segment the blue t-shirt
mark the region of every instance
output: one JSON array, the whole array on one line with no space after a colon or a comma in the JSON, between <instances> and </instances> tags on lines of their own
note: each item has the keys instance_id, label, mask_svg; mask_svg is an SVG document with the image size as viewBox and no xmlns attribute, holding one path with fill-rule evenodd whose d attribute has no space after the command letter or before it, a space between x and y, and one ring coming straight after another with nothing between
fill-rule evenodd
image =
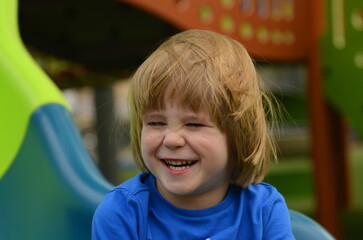
<instances>
[{"instance_id":1,"label":"blue t-shirt","mask_svg":"<svg viewBox=\"0 0 363 240\"><path fill-rule=\"evenodd\" d=\"M253 240L261 239L272 240L279 239L284 240L295 239L292 234L288 210L282 195L271 185L264 183L253 185L246 189L231 185L224 200L217 205L206 209L194 210L181 209L172 205L163 198L155 187L155 178L147 173L142 173L123 183L108 193L95 212L93 220L92 235L92 240L122 240L165 240L176 240L180 239L187 240L229 240L240 239Z\"/></svg>"}]
</instances>

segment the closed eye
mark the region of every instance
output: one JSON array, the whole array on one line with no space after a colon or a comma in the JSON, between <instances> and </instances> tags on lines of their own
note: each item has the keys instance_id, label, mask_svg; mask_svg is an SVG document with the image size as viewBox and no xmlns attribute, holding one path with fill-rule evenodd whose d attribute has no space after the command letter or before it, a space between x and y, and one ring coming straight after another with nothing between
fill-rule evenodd
<instances>
[{"instance_id":1,"label":"closed eye","mask_svg":"<svg viewBox=\"0 0 363 240\"><path fill-rule=\"evenodd\" d=\"M147 125L152 126L162 126L167 125L165 123L161 122L148 122Z\"/></svg>"},{"instance_id":2,"label":"closed eye","mask_svg":"<svg viewBox=\"0 0 363 240\"><path fill-rule=\"evenodd\" d=\"M197 128L200 127L204 127L205 125L198 123L187 123L186 126L191 127Z\"/></svg>"}]
</instances>

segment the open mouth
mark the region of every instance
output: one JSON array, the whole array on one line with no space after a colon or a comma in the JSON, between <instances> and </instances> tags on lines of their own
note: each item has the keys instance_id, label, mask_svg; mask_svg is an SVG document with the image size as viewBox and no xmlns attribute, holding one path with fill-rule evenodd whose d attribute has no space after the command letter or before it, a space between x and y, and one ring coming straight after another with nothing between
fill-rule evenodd
<instances>
[{"instance_id":1,"label":"open mouth","mask_svg":"<svg viewBox=\"0 0 363 240\"><path fill-rule=\"evenodd\" d=\"M172 170L178 171L187 169L194 165L197 161L189 160L163 160L167 167L171 169Z\"/></svg>"}]
</instances>

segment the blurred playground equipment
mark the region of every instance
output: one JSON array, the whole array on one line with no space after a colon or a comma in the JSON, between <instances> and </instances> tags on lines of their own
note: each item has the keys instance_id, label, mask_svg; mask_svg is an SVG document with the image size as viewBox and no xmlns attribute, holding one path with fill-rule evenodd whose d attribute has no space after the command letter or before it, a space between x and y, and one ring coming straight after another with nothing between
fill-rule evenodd
<instances>
[{"instance_id":1,"label":"blurred playground equipment","mask_svg":"<svg viewBox=\"0 0 363 240\"><path fill-rule=\"evenodd\" d=\"M363 26L363 4L359 1L338 1L327 1L326 11L327 17L331 21L327 21L324 35L321 42L322 58L322 66L324 74L324 83L325 95L328 100L346 116L359 134L363 137L363 96L362 91L363 69L363 44L362 40Z\"/></svg>"},{"instance_id":2,"label":"blurred playground equipment","mask_svg":"<svg viewBox=\"0 0 363 240\"><path fill-rule=\"evenodd\" d=\"M310 218L301 213L298 212L293 210L289 210L289 211L292 227L293 232L296 239L297 240L334 240L334 237L325 229L319 224Z\"/></svg>"},{"instance_id":3,"label":"blurred playground equipment","mask_svg":"<svg viewBox=\"0 0 363 240\"><path fill-rule=\"evenodd\" d=\"M362 38L363 34L363 4L358 1L328 0L324 1L290 0L161 0L156 1L140 0L118 0L125 6L133 6L141 12L146 12L171 24L180 30L196 28L208 29L228 35L244 44L254 59L275 62L303 62L309 70L308 86L310 103L310 115L317 204L317 221L338 239L342 237L340 210L349 204L349 191L347 179L346 152L346 125L342 116L347 117L357 132L362 136L363 106L362 82L363 60ZM0 217L0 239L90 239L90 225L93 212L102 197L113 186L106 182L92 162L71 119L68 107L58 89L40 69L25 49L18 33L17 0L1 0L0 5ZM291 211L291 217L296 235L306 218ZM310 232L320 234L326 231L310 219L311 226L318 230ZM132 59L123 66L138 63L139 59ZM175 31L171 28L159 33L166 35ZM70 9L65 16L72 17L76 13ZM151 30L150 35L160 40L159 36ZM146 54L149 49L143 48L138 54ZM44 4L39 0L28 0L38 4ZM132 33L137 35L140 29L133 29ZM159 20L150 20L163 27ZM130 49L126 57L133 57ZM333 238L328 233L326 239ZM92 4L98 1L88 1Z\"/></svg>"},{"instance_id":4,"label":"blurred playground equipment","mask_svg":"<svg viewBox=\"0 0 363 240\"><path fill-rule=\"evenodd\" d=\"M0 239L90 239L92 213L104 195L112 186L105 181L90 158L74 125L67 106L60 92L45 74L41 70L25 49L18 34L17 15L17 1L8 0L0 2L0 107L1 111L0 144Z\"/></svg>"}]
</instances>

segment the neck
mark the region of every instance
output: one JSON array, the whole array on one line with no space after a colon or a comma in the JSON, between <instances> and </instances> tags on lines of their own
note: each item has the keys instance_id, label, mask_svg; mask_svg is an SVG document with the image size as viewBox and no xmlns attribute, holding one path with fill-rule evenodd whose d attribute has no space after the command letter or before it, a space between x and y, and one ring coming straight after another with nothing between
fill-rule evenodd
<instances>
[{"instance_id":1,"label":"neck","mask_svg":"<svg viewBox=\"0 0 363 240\"><path fill-rule=\"evenodd\" d=\"M199 193L188 195L175 195L169 192L163 190L157 187L160 194L170 203L175 206L179 208L191 210L195 210L209 208L217 205L222 202L227 194L229 185L225 185L215 189L203 193Z\"/></svg>"}]
</instances>

